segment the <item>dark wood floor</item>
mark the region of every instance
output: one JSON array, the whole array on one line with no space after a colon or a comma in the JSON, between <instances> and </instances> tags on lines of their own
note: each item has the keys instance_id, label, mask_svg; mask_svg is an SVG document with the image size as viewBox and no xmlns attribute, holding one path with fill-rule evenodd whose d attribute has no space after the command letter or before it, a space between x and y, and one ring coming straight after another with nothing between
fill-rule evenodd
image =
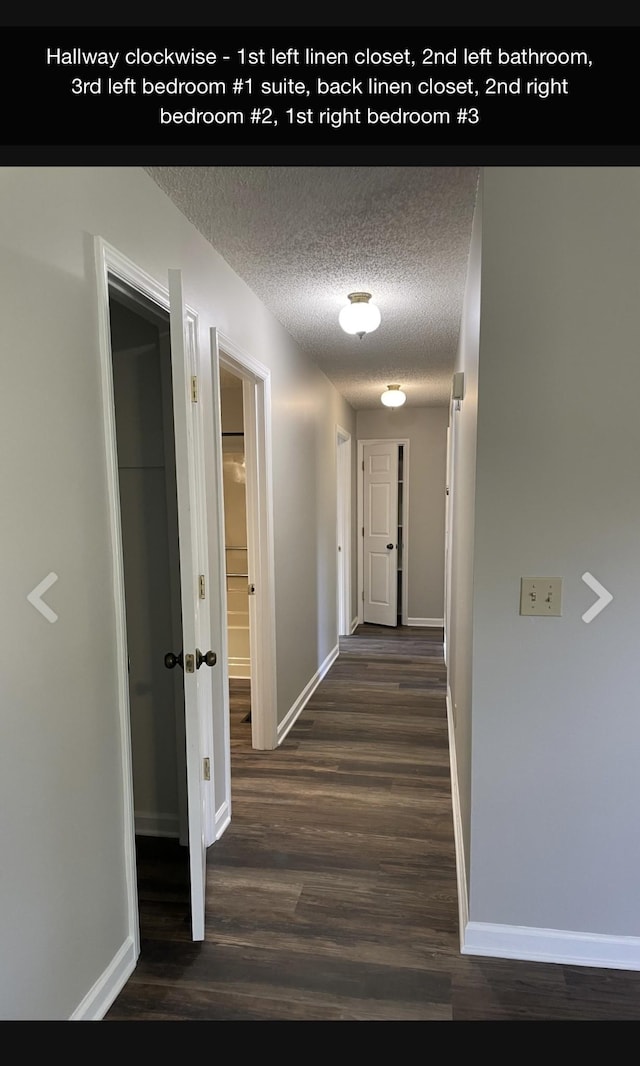
<instances>
[{"instance_id":1,"label":"dark wood floor","mask_svg":"<svg viewBox=\"0 0 640 1066\"><path fill-rule=\"evenodd\" d=\"M104 1020L211 1021L379 1021L640 1020L640 973L460 956L453 826L441 630L375 627L366 625L341 642L341 654L281 746L271 753L251 750L249 683L232 682L232 824L208 852L206 933L204 943L191 943L188 909L188 874L184 849L149 839L140 850L141 953L137 968Z\"/></svg>"}]
</instances>

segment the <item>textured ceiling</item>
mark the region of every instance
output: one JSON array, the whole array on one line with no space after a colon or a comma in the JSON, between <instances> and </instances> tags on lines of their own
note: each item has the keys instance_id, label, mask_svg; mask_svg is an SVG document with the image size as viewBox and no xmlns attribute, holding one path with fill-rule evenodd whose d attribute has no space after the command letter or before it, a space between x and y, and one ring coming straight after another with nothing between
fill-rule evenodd
<instances>
[{"instance_id":1,"label":"textured ceiling","mask_svg":"<svg viewBox=\"0 0 640 1066\"><path fill-rule=\"evenodd\" d=\"M147 172L258 296L355 409L379 407L381 393L389 383L401 383L407 394L407 406L448 404L452 369L457 345L478 175L476 167L194 167L146 167ZM344 333L338 325L338 314L351 291L369 291L383 314L379 329L361 339Z\"/></svg>"}]
</instances>

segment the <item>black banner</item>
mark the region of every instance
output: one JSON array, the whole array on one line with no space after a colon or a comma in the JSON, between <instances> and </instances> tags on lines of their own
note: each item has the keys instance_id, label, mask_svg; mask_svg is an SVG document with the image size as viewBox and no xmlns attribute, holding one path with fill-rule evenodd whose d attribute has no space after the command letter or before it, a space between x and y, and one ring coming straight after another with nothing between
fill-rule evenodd
<instances>
[{"instance_id":1,"label":"black banner","mask_svg":"<svg viewBox=\"0 0 640 1066\"><path fill-rule=\"evenodd\" d=\"M6 61L2 68L4 162L167 161L182 159L209 162L212 153L248 162L269 156L321 160L324 151L358 162L397 161L483 162L639 162L640 156L636 110L639 30L634 27L295 27L228 27L5 27L2 34Z\"/></svg>"}]
</instances>

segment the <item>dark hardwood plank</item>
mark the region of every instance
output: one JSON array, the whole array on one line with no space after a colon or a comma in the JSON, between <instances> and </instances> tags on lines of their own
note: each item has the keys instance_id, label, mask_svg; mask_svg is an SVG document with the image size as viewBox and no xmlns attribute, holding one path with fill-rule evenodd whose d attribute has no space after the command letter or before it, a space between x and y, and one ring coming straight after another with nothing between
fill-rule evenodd
<instances>
[{"instance_id":1,"label":"dark hardwood plank","mask_svg":"<svg viewBox=\"0 0 640 1066\"><path fill-rule=\"evenodd\" d=\"M141 841L138 851L141 936L141 953L137 968L104 1020L369 1021L640 1020L640 974L465 956L459 950L457 891L441 630L363 625L341 643L341 654L278 750L269 753L251 750L250 682L231 681L232 823L207 856L207 911L204 943L193 944L190 938L188 868L186 850L171 842Z\"/></svg>"}]
</instances>

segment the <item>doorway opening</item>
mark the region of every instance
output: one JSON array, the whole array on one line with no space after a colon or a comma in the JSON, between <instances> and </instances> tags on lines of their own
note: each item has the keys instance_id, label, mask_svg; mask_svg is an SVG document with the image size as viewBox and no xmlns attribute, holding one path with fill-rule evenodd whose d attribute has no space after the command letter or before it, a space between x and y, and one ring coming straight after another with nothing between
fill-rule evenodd
<instances>
[{"instance_id":1,"label":"doorway opening","mask_svg":"<svg viewBox=\"0 0 640 1066\"><path fill-rule=\"evenodd\" d=\"M113 609L122 777L123 851L128 898L129 931L126 964L133 969L140 950L140 905L136 840L164 839L184 851L188 867L188 913L193 941L204 939L207 846L212 843L214 775L209 772L213 754L212 685L216 655L210 646L212 601L198 597L199 574L207 587L206 546L208 542L206 504L211 491L203 463L203 405L198 403L198 315L184 303L181 270L167 269L167 286L150 276L97 235L93 239L106 465L106 501L111 543ZM135 739L138 729L136 698L140 696L141 724L157 726L148 708L157 704L150 694L159 692L164 676L179 695L173 703L173 754L168 730L138 746ZM147 646L154 669L142 669L134 684L131 679L134 644L136 657ZM179 609L168 608L155 617L158 602L174 604L179 587ZM171 699L164 691L164 726L171 720ZM159 635L171 634L172 642L154 644ZM133 605L147 596L158 598L141 603L137 617ZM118 338L112 330L112 316L121 328ZM163 771L174 759L176 770ZM174 516L178 524L177 553ZM122 542L125 525L128 548ZM128 633L139 626L135 639Z\"/></svg>"},{"instance_id":2,"label":"doorway opening","mask_svg":"<svg viewBox=\"0 0 640 1066\"><path fill-rule=\"evenodd\" d=\"M243 379L225 367L220 368L220 392L225 542L224 546L227 612L227 637L230 733L231 749L252 745L251 723L251 642L249 610L249 566L247 516L247 474L244 423Z\"/></svg>"},{"instance_id":3,"label":"doorway opening","mask_svg":"<svg viewBox=\"0 0 640 1066\"><path fill-rule=\"evenodd\" d=\"M164 855L180 855L178 868L184 871L184 884L175 886L176 901L184 905L185 920L189 914L189 875L184 688L180 670L168 670L164 656L182 650L181 592L169 313L114 276L110 276L108 290L125 610L138 912L144 913L146 899L158 889L153 883L154 864Z\"/></svg>"},{"instance_id":4,"label":"doorway opening","mask_svg":"<svg viewBox=\"0 0 640 1066\"><path fill-rule=\"evenodd\" d=\"M230 539L241 535L241 529L230 529L226 514L223 521L225 542L221 547L227 573L237 575L230 584L239 595L229 603L239 607L238 621L246 605L248 609L248 656L238 655L238 659L249 658L250 679L244 679L245 686L250 686L250 720L243 725L251 728L251 746L258 750L274 750L279 744L277 713L275 625L275 578L271 438L271 407L270 370L213 327L211 332L212 372L217 405L221 415L219 429L221 454L231 454L235 448L234 471L242 480L245 494L246 540L239 544ZM231 403L221 398L223 387L235 395ZM238 647L247 649L246 636L234 636ZM239 434L241 423L243 436L222 436L223 432ZM235 410L235 422L227 417L229 410ZM241 458L239 447L240 440L244 446ZM246 552L234 550L246 546ZM221 462L221 479L225 465ZM237 464L245 463L241 471ZM242 587L246 587L246 600Z\"/></svg>"}]
</instances>

